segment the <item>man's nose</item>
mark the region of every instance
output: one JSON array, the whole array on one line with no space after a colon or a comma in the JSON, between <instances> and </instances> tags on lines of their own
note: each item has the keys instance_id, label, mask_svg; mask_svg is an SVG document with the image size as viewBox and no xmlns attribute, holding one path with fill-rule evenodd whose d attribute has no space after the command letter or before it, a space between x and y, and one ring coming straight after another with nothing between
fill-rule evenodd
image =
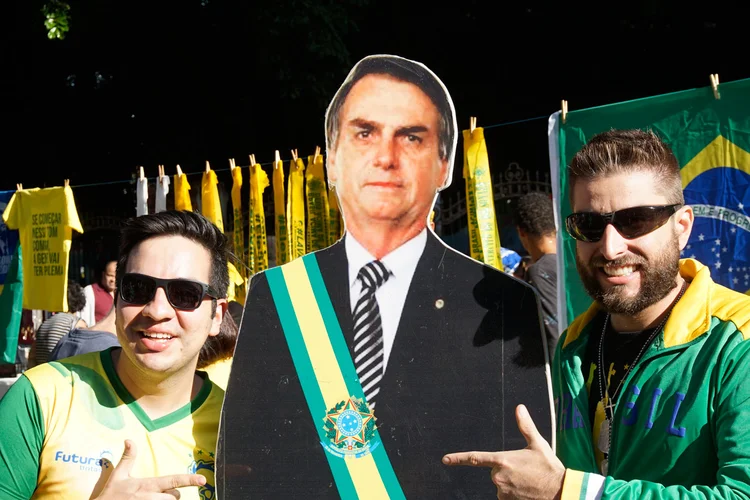
<instances>
[{"instance_id":1,"label":"man's nose","mask_svg":"<svg viewBox=\"0 0 750 500\"><path fill-rule=\"evenodd\" d=\"M175 311L169 302L164 287L158 287L152 300L143 307L142 314L154 320L162 320L167 319L173 316Z\"/></svg>"},{"instance_id":2,"label":"man's nose","mask_svg":"<svg viewBox=\"0 0 750 500\"><path fill-rule=\"evenodd\" d=\"M396 166L397 147L395 138L388 136L383 136L378 143L374 165L379 168L388 169L395 168Z\"/></svg>"},{"instance_id":3,"label":"man's nose","mask_svg":"<svg viewBox=\"0 0 750 500\"><path fill-rule=\"evenodd\" d=\"M605 228L604 232L600 241L600 251L603 257L608 260L615 260L627 251L627 241L615 228L612 224L608 224Z\"/></svg>"}]
</instances>

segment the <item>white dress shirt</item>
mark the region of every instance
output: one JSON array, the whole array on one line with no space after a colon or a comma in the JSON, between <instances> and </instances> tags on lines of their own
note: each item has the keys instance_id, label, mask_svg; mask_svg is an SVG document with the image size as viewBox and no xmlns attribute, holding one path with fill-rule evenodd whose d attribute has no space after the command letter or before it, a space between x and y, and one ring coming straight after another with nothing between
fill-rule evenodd
<instances>
[{"instance_id":1,"label":"white dress shirt","mask_svg":"<svg viewBox=\"0 0 750 500\"><path fill-rule=\"evenodd\" d=\"M426 228L416 236L385 256L380 260L392 274L388 280L376 290L376 298L381 316L384 345L384 372L387 367L389 357L395 338L404 305L416 267L425 247L427 239L427 232ZM345 238L345 248L348 261L348 267L350 290L350 310L353 311L361 292L361 282L357 278L361 267L376 259L348 232Z\"/></svg>"}]
</instances>

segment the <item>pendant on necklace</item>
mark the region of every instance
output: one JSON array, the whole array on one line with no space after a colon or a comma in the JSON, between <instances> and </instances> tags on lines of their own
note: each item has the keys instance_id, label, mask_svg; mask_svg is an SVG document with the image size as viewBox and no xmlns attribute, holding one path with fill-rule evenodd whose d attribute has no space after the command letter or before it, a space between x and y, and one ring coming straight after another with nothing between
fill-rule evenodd
<instances>
[{"instance_id":1,"label":"pendant on necklace","mask_svg":"<svg viewBox=\"0 0 750 500\"><path fill-rule=\"evenodd\" d=\"M608 474L608 459L603 459L600 466L602 474L605 476L609 475Z\"/></svg>"},{"instance_id":2,"label":"pendant on necklace","mask_svg":"<svg viewBox=\"0 0 750 500\"><path fill-rule=\"evenodd\" d=\"M598 448L602 453L607 454L609 453L610 441L611 419L605 419L605 421L601 423L598 439Z\"/></svg>"}]
</instances>

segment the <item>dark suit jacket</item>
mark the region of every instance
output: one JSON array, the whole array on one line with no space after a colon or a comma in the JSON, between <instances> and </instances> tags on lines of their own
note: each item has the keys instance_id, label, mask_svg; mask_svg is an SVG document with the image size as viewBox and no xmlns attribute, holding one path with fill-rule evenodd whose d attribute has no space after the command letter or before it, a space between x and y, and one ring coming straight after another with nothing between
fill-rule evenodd
<instances>
[{"instance_id":1,"label":"dark suit jacket","mask_svg":"<svg viewBox=\"0 0 750 500\"><path fill-rule=\"evenodd\" d=\"M382 383L375 414L382 442L407 498L452 499L487 499L497 495L485 468L443 466L441 459L445 452L518 449L527 446L516 425L515 408L520 402L526 404L541 433L550 441L552 429L551 405L545 370L545 354L537 294L530 285L454 251L429 232L426 246L412 280ZM310 415L281 327L266 278L263 272L252 279L237 344L221 422L217 479L220 498L340 498L316 431L323 417ZM352 330L347 259L343 240L315 254L332 302L351 352Z\"/></svg>"}]
</instances>

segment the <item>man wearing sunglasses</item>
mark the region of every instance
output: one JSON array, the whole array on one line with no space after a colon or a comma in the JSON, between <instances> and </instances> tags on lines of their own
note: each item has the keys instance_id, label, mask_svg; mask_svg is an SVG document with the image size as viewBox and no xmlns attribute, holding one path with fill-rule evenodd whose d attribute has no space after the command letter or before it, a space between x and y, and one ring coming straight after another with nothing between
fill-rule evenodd
<instances>
[{"instance_id":1,"label":"man wearing sunglasses","mask_svg":"<svg viewBox=\"0 0 750 500\"><path fill-rule=\"evenodd\" d=\"M712 282L709 268L693 259L680 259L680 251L686 246L693 224L693 210L684 204L679 164L668 146L652 132L614 130L594 136L574 158L569 168L571 213L566 220L566 229L576 241L577 267L584 286L595 302L562 334L553 365L553 384L557 409L557 454L539 434L524 407L518 407L518 425L528 442L528 449L503 453L471 452L450 454L443 459L446 464L490 467L499 498L748 498L750 491L750 341L750 298Z\"/></svg>"},{"instance_id":2,"label":"man wearing sunglasses","mask_svg":"<svg viewBox=\"0 0 750 500\"><path fill-rule=\"evenodd\" d=\"M133 218L122 227L115 300L115 324L120 346L44 364L27 371L0 402L3 436L0 440L0 499L52 498L215 498L214 463L219 419L224 393L201 369L231 354L235 334L223 328L228 282L226 238L218 228L198 213L169 211Z\"/></svg>"}]
</instances>

